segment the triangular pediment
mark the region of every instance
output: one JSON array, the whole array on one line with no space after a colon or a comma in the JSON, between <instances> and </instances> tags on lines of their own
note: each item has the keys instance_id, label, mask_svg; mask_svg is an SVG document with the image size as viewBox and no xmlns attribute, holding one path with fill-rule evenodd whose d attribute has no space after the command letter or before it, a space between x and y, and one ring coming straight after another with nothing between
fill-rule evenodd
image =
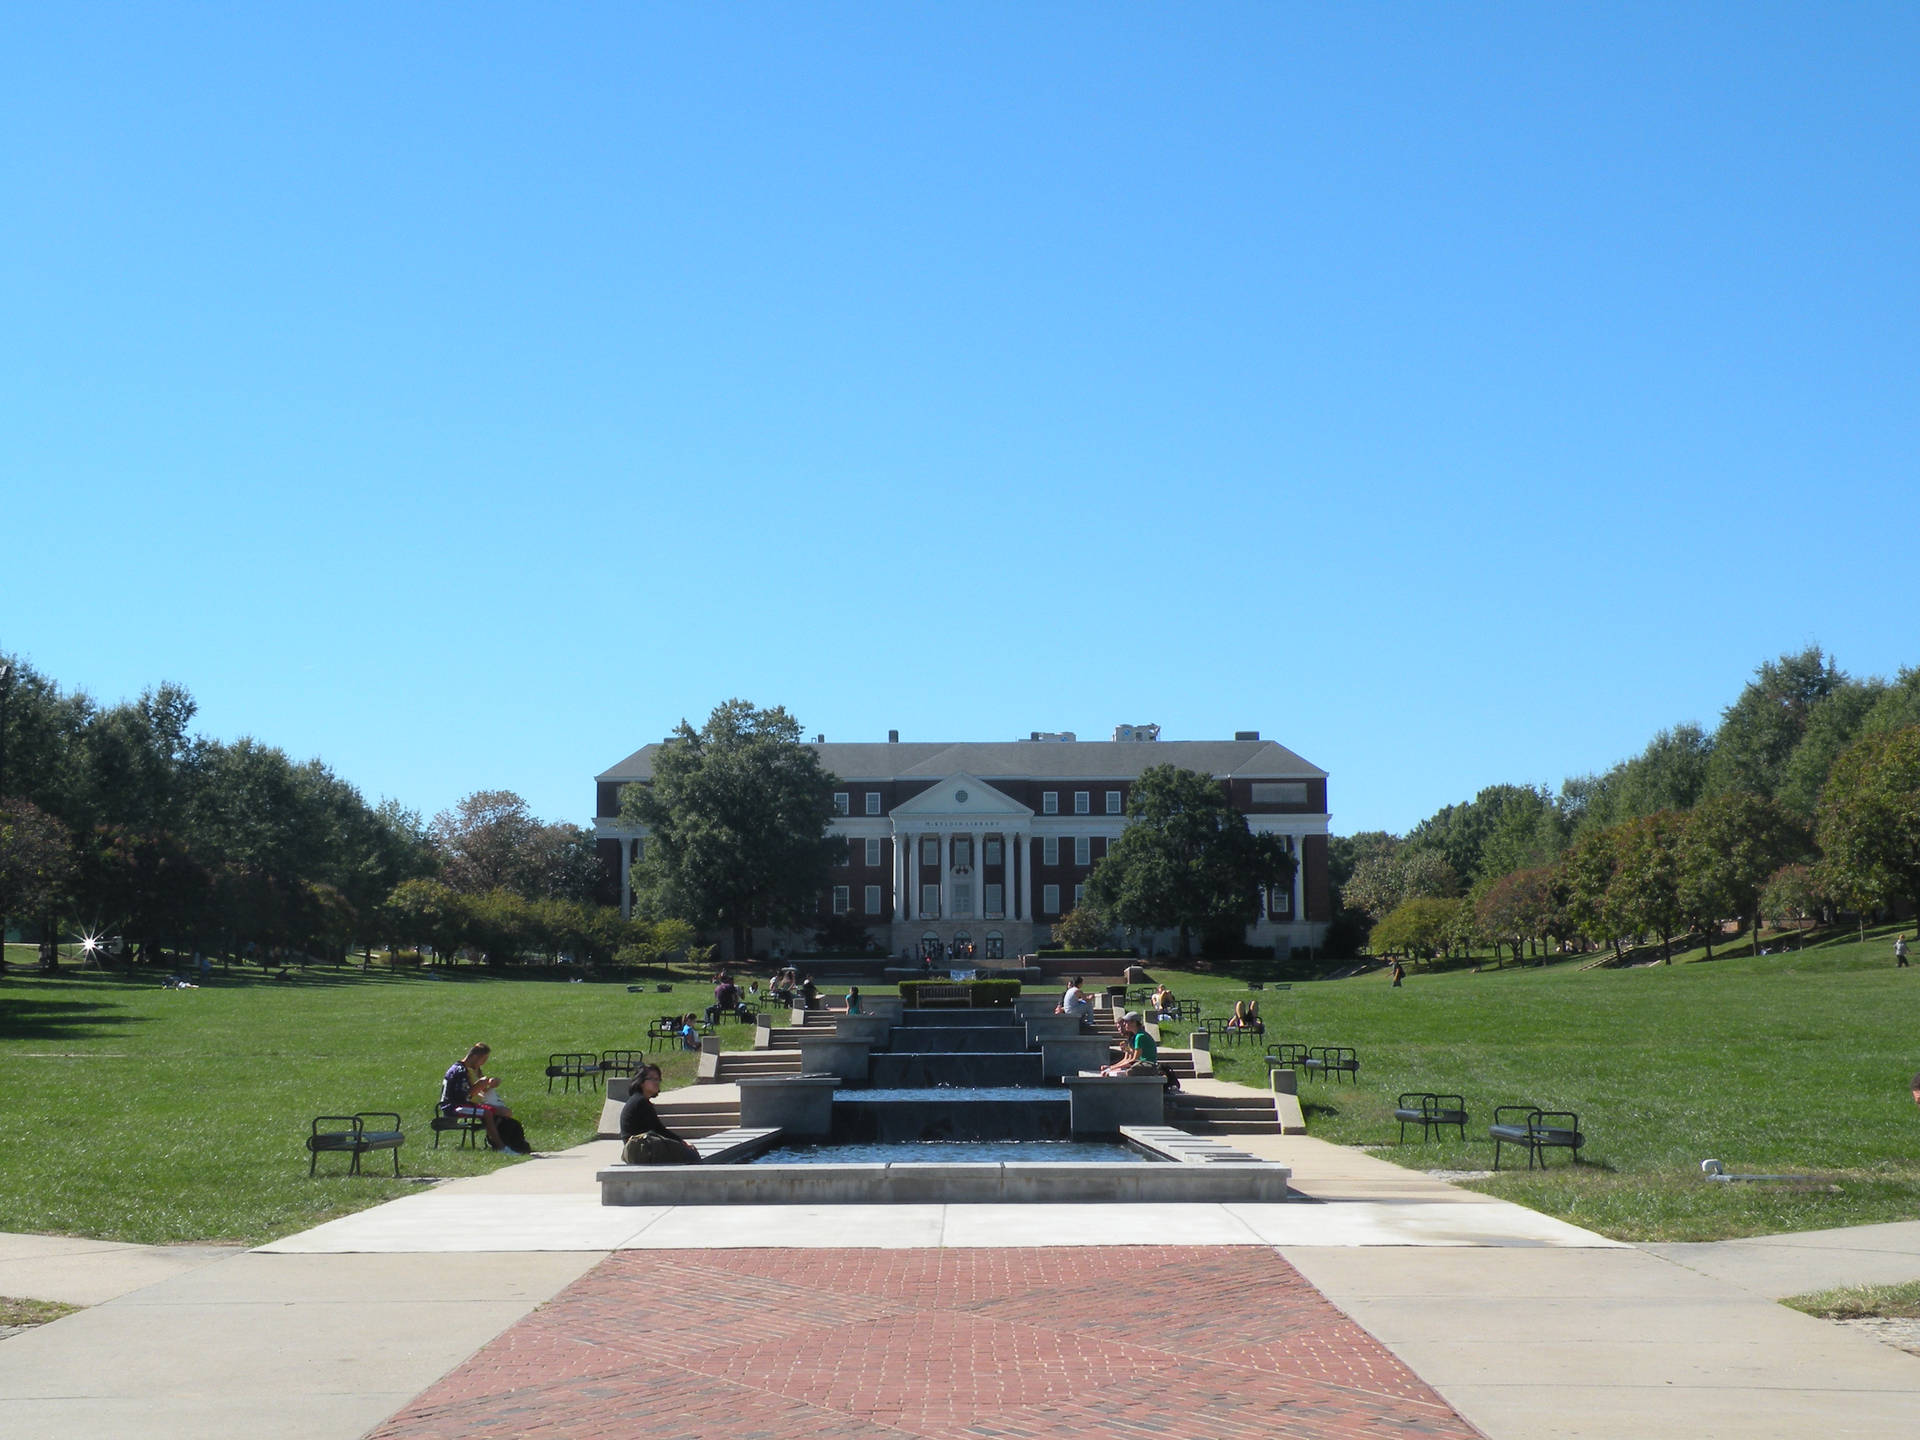
<instances>
[{"instance_id":1,"label":"triangular pediment","mask_svg":"<svg viewBox=\"0 0 1920 1440\"><path fill-rule=\"evenodd\" d=\"M976 777L963 772L948 776L920 794L893 807L892 816L910 818L951 817L1008 818L1031 817L1034 811Z\"/></svg>"}]
</instances>

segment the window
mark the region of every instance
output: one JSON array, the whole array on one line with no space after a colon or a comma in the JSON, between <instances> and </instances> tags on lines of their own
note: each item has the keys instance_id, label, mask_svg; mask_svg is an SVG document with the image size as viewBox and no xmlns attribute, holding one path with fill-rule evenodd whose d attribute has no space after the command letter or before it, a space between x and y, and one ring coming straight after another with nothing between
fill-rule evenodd
<instances>
[{"instance_id":1,"label":"window","mask_svg":"<svg viewBox=\"0 0 1920 1440\"><path fill-rule=\"evenodd\" d=\"M1004 915L1003 885L991 883L983 887L985 912L989 915Z\"/></svg>"},{"instance_id":2,"label":"window","mask_svg":"<svg viewBox=\"0 0 1920 1440\"><path fill-rule=\"evenodd\" d=\"M864 889L864 911L867 915L876 916L882 914L882 887L878 885L866 885Z\"/></svg>"},{"instance_id":3,"label":"window","mask_svg":"<svg viewBox=\"0 0 1920 1440\"><path fill-rule=\"evenodd\" d=\"M938 916L940 907L940 887L936 884L922 885L922 892L921 911L924 916Z\"/></svg>"},{"instance_id":4,"label":"window","mask_svg":"<svg viewBox=\"0 0 1920 1440\"><path fill-rule=\"evenodd\" d=\"M956 837L953 842L952 849L953 864L958 867L970 867L972 863L972 842L970 837Z\"/></svg>"},{"instance_id":5,"label":"window","mask_svg":"<svg viewBox=\"0 0 1920 1440\"><path fill-rule=\"evenodd\" d=\"M1052 791L1045 791L1042 796L1042 813L1046 815L1053 815L1058 813L1058 792Z\"/></svg>"},{"instance_id":6,"label":"window","mask_svg":"<svg viewBox=\"0 0 1920 1440\"><path fill-rule=\"evenodd\" d=\"M1090 792L1084 791L1076 791L1074 795L1074 813L1081 815L1090 813Z\"/></svg>"},{"instance_id":7,"label":"window","mask_svg":"<svg viewBox=\"0 0 1920 1440\"><path fill-rule=\"evenodd\" d=\"M1074 863L1078 866L1088 866L1091 862L1090 847L1091 843L1090 837L1080 836L1074 838Z\"/></svg>"},{"instance_id":8,"label":"window","mask_svg":"<svg viewBox=\"0 0 1920 1440\"><path fill-rule=\"evenodd\" d=\"M920 842L921 864L931 866L940 864L940 842L934 838L926 838Z\"/></svg>"},{"instance_id":9,"label":"window","mask_svg":"<svg viewBox=\"0 0 1920 1440\"><path fill-rule=\"evenodd\" d=\"M970 915L972 911L972 893L970 881L954 881L951 891L951 899L953 907L953 913L956 917Z\"/></svg>"},{"instance_id":10,"label":"window","mask_svg":"<svg viewBox=\"0 0 1920 1440\"><path fill-rule=\"evenodd\" d=\"M1275 886L1271 888L1268 912L1273 919L1290 919L1292 914L1292 897L1290 887Z\"/></svg>"},{"instance_id":11,"label":"window","mask_svg":"<svg viewBox=\"0 0 1920 1440\"><path fill-rule=\"evenodd\" d=\"M852 849L850 844L844 846L835 861L836 865L842 867L852 866Z\"/></svg>"},{"instance_id":12,"label":"window","mask_svg":"<svg viewBox=\"0 0 1920 1440\"><path fill-rule=\"evenodd\" d=\"M1057 866L1059 862L1059 837L1053 836L1043 837L1042 843L1043 851L1042 862L1043 866Z\"/></svg>"},{"instance_id":13,"label":"window","mask_svg":"<svg viewBox=\"0 0 1920 1440\"><path fill-rule=\"evenodd\" d=\"M1306 805L1308 784L1302 782L1254 782L1251 787L1251 799L1254 804Z\"/></svg>"},{"instance_id":14,"label":"window","mask_svg":"<svg viewBox=\"0 0 1920 1440\"><path fill-rule=\"evenodd\" d=\"M999 865L1002 861L1003 844L999 838L989 837L983 841L983 864L990 865Z\"/></svg>"},{"instance_id":15,"label":"window","mask_svg":"<svg viewBox=\"0 0 1920 1440\"><path fill-rule=\"evenodd\" d=\"M867 791L865 795L865 813L869 816L877 816L881 814L881 796L879 792Z\"/></svg>"},{"instance_id":16,"label":"window","mask_svg":"<svg viewBox=\"0 0 1920 1440\"><path fill-rule=\"evenodd\" d=\"M996 931L988 931L985 937L984 944L984 958L991 959L1001 959L1005 957L1003 933Z\"/></svg>"},{"instance_id":17,"label":"window","mask_svg":"<svg viewBox=\"0 0 1920 1440\"><path fill-rule=\"evenodd\" d=\"M1105 793L1105 810L1108 815L1119 815L1123 813L1122 798L1122 792L1117 790L1110 790Z\"/></svg>"},{"instance_id":18,"label":"window","mask_svg":"<svg viewBox=\"0 0 1920 1440\"><path fill-rule=\"evenodd\" d=\"M849 913L850 907L850 891L848 886L833 886L832 897L832 910L835 915L843 915Z\"/></svg>"},{"instance_id":19,"label":"window","mask_svg":"<svg viewBox=\"0 0 1920 1440\"><path fill-rule=\"evenodd\" d=\"M850 815L850 796L848 792L835 792L833 798L834 815L844 817Z\"/></svg>"},{"instance_id":20,"label":"window","mask_svg":"<svg viewBox=\"0 0 1920 1440\"><path fill-rule=\"evenodd\" d=\"M1059 905L1060 887L1056 884L1043 885L1042 913L1056 915L1059 911Z\"/></svg>"},{"instance_id":21,"label":"window","mask_svg":"<svg viewBox=\"0 0 1920 1440\"><path fill-rule=\"evenodd\" d=\"M865 865L870 868L879 868L882 864L882 839L875 837L870 837L865 840Z\"/></svg>"},{"instance_id":22,"label":"window","mask_svg":"<svg viewBox=\"0 0 1920 1440\"><path fill-rule=\"evenodd\" d=\"M1084 888L1084 884L1076 884L1073 890L1074 908L1079 908L1083 902Z\"/></svg>"}]
</instances>

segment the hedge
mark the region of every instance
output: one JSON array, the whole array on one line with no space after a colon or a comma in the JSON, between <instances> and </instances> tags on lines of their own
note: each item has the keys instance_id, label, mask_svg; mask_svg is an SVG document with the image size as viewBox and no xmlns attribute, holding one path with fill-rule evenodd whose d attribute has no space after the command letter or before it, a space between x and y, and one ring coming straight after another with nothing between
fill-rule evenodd
<instances>
[{"instance_id":1,"label":"hedge","mask_svg":"<svg viewBox=\"0 0 1920 1440\"><path fill-rule=\"evenodd\" d=\"M970 1005L976 1007L1009 1006L1021 994L1022 982L1018 980L994 979L977 979L969 981L931 980L904 980L899 982L899 989L907 1008L919 1008L918 992L922 987L933 986L949 989L955 985L965 985L968 989Z\"/></svg>"}]
</instances>

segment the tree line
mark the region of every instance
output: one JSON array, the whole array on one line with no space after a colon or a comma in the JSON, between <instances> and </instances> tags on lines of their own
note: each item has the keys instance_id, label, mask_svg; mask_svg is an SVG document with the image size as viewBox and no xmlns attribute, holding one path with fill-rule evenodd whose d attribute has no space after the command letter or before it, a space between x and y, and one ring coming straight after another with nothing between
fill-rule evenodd
<instances>
[{"instance_id":1,"label":"tree line","mask_svg":"<svg viewBox=\"0 0 1920 1440\"><path fill-rule=\"evenodd\" d=\"M1556 793L1543 786L1496 784L1427 818L1403 837L1377 832L1334 838L1329 861L1340 904L1334 942L1425 960L1487 945L1497 957L1572 943L1624 946L1629 939L1656 937L1669 958L1673 939L1698 935L1711 947L1733 921L1751 931L1756 949L1762 920L1809 920L1920 903L1920 669L1903 669L1894 680L1851 678L1817 646L1762 664L1710 734L1693 723L1659 731L1642 752L1602 773L1567 778Z\"/></svg>"},{"instance_id":2,"label":"tree line","mask_svg":"<svg viewBox=\"0 0 1920 1440\"><path fill-rule=\"evenodd\" d=\"M362 947L428 945L444 957L467 949L493 961L535 954L609 958L623 949L659 949L650 927L629 925L595 899L601 876L590 833L575 825L540 822L511 791L479 791L429 822L394 800L373 804L319 760L295 761L283 750L249 737L225 742L192 732L196 704L181 686L161 683L134 700L108 706L60 686L17 657L0 654L0 920L40 938L42 964L56 963L60 936L79 932L113 936L130 962L159 962L165 953L259 958L288 953L335 959Z\"/></svg>"}]
</instances>

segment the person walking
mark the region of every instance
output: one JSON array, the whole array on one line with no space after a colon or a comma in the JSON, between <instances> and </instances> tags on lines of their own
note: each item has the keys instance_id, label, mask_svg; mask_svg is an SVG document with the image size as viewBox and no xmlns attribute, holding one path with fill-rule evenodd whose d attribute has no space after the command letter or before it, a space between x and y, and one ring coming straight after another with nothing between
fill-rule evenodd
<instances>
[{"instance_id":1,"label":"person walking","mask_svg":"<svg viewBox=\"0 0 1920 1440\"><path fill-rule=\"evenodd\" d=\"M1392 962L1391 971L1392 979L1390 988L1401 988L1405 977L1404 965L1397 956Z\"/></svg>"},{"instance_id":2,"label":"person walking","mask_svg":"<svg viewBox=\"0 0 1920 1440\"><path fill-rule=\"evenodd\" d=\"M1894 947L1896 968L1909 968L1907 940L1903 932L1896 936Z\"/></svg>"}]
</instances>

